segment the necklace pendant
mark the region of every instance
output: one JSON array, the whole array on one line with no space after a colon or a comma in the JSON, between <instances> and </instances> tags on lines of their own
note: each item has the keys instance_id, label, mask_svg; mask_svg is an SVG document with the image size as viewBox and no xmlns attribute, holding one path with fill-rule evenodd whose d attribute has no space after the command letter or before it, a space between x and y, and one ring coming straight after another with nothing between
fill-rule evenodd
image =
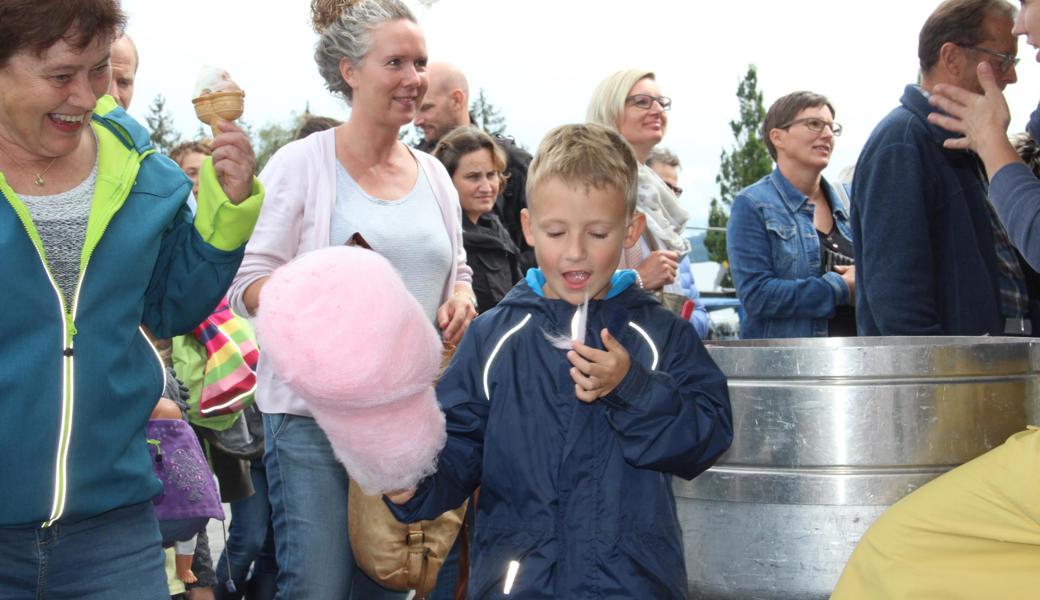
<instances>
[{"instance_id":1,"label":"necklace pendant","mask_svg":"<svg viewBox=\"0 0 1040 600\"><path fill-rule=\"evenodd\" d=\"M42 187L45 185L45 181L41 175L40 174L36 174L33 180L36 186Z\"/></svg>"}]
</instances>

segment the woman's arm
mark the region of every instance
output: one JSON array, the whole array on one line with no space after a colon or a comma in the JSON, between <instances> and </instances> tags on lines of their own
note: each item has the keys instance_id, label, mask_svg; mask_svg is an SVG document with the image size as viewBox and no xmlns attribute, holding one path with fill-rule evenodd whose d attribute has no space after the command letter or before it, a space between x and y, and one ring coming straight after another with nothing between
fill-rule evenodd
<instances>
[{"instance_id":1,"label":"woman's arm","mask_svg":"<svg viewBox=\"0 0 1040 600\"><path fill-rule=\"evenodd\" d=\"M290 261L298 252L304 217L304 206L311 188L303 179L301 162L279 152L272 158L260 177L266 188L266 199L252 236L246 247L244 257L227 295L230 306L238 315L254 316L259 305L259 294L267 278L274 270Z\"/></svg>"}]
</instances>

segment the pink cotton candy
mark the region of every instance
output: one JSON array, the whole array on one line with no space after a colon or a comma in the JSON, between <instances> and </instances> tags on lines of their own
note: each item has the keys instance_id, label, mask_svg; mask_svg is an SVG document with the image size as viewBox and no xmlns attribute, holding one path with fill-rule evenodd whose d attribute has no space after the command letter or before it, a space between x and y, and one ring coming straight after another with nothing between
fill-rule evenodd
<instances>
[{"instance_id":1,"label":"pink cotton candy","mask_svg":"<svg viewBox=\"0 0 1040 600\"><path fill-rule=\"evenodd\" d=\"M306 253L274 272L262 289L256 324L260 344L279 376L299 393L328 437L338 458L366 493L382 493L409 488L435 470L436 458L446 439L444 418L431 387L440 367L441 342L433 326L386 258L370 250L342 246Z\"/></svg>"}]
</instances>

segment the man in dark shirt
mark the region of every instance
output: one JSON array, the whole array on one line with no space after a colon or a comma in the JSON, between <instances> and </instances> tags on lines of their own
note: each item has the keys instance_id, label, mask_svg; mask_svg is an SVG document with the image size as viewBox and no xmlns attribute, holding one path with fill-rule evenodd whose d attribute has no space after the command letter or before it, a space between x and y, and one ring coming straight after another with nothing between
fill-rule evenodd
<instances>
[{"instance_id":1,"label":"man in dark shirt","mask_svg":"<svg viewBox=\"0 0 1040 600\"><path fill-rule=\"evenodd\" d=\"M423 132L424 140L419 146L420 150L431 152L442 137L456 128L473 125L469 111L469 87L465 75L456 66L442 62L429 64L427 71L429 86L413 124ZM533 252L523 235L520 224L520 211L527 207L525 194L527 169L532 157L527 151L520 147L511 139L501 136L494 136L495 140L507 155L506 173L508 177L496 202L495 211L506 228L512 240L520 250L519 259L522 272L536 265Z\"/></svg>"}]
</instances>

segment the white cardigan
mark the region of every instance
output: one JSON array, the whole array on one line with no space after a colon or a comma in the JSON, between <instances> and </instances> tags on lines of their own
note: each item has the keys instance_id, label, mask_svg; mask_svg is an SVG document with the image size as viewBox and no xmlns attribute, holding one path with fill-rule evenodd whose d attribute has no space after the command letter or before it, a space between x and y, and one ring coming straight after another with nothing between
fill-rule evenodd
<instances>
[{"instance_id":1,"label":"white cardigan","mask_svg":"<svg viewBox=\"0 0 1040 600\"><path fill-rule=\"evenodd\" d=\"M248 315L244 302L244 292L253 282L268 275L300 254L329 246L331 217L336 200L336 177L335 132L331 128L286 145L271 158L259 177L266 189L265 201L254 231L247 245L242 263L227 294L230 307L239 315ZM412 150L413 155L429 181L449 235L452 253L456 258L445 284L442 302L451 297L457 283L471 284L472 271L467 264L462 241L461 208L456 191L447 172L438 160L423 152ZM304 400L276 375L261 349L256 396L257 405L266 413L287 413L311 417Z\"/></svg>"}]
</instances>

